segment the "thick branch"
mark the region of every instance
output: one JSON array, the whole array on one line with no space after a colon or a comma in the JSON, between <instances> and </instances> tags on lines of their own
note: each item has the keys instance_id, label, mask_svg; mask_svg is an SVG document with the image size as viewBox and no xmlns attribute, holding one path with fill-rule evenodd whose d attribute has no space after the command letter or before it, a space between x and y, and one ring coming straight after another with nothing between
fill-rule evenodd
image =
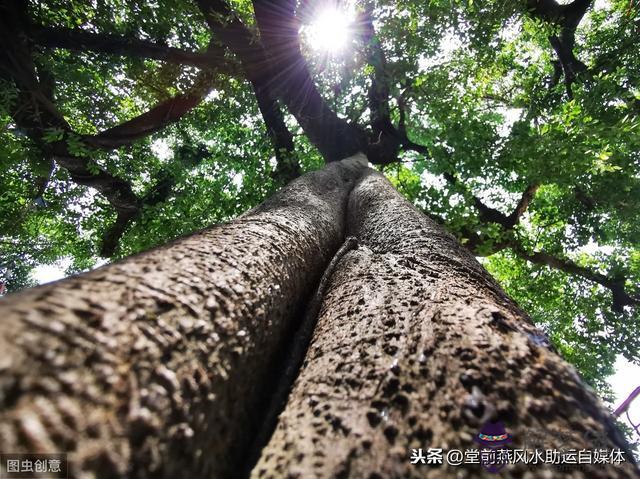
<instances>
[{"instance_id":1,"label":"thick branch","mask_svg":"<svg viewBox=\"0 0 640 479\"><path fill-rule=\"evenodd\" d=\"M102 243L100 247L100 255L104 257L110 257L114 255L121 237L122 237L132 222L136 219L140 212L129 212L117 211L117 215L116 220L105 232L102 239Z\"/></svg>"},{"instance_id":2,"label":"thick branch","mask_svg":"<svg viewBox=\"0 0 640 479\"><path fill-rule=\"evenodd\" d=\"M561 19L561 23L564 29L572 30L574 32L577 27L586 13L591 4L591 0L575 0L569 4L562 5ZM573 47L573 43L569 46Z\"/></svg>"},{"instance_id":3,"label":"thick branch","mask_svg":"<svg viewBox=\"0 0 640 479\"><path fill-rule=\"evenodd\" d=\"M563 40L563 37L568 37L564 34L559 37L554 35L548 38L557 55L562 69L567 94L570 99L573 98L572 85L580 73L587 71L586 65L579 60L578 60L573 51L573 46L569 47L568 45L573 43L573 34L568 35L571 39L571 41ZM554 81L557 74L557 70L554 64Z\"/></svg>"},{"instance_id":4,"label":"thick branch","mask_svg":"<svg viewBox=\"0 0 640 479\"><path fill-rule=\"evenodd\" d=\"M87 158L76 156L69 151L67 141L73 133L67 122L56 112L51 111L52 105L51 100L44 102L45 96L41 90L33 90L32 86L37 84L37 80L34 76L31 84L25 84L20 81L20 72L16 75L3 75L7 79L15 82L19 90L19 97L13 108L12 116L17 126L26 132L27 136L39 146L47 156L51 156L63 167L68 171L73 181L81 185L93 187L103 194L117 210L129 211L138 209L138 201L127 182L117 178L104 170ZM0 68L2 75L12 70L11 60L17 58L14 52L10 52L8 56L0 56ZM53 142L48 141L45 134L49 131L62 131L62 138ZM25 70L28 65L23 65Z\"/></svg>"},{"instance_id":5,"label":"thick branch","mask_svg":"<svg viewBox=\"0 0 640 479\"><path fill-rule=\"evenodd\" d=\"M523 249L521 245L512 241L509 245L516 254L522 258L536 264L548 266L562 271L569 274L580 276L590 281L597 283L610 290L613 296L613 300L612 309L617 312L623 312L624 306L640 304L640 299L630 296L625 290L625 278L611 278L588 268L583 267L568 259L560 258L556 257L544 252L528 252Z\"/></svg>"},{"instance_id":6,"label":"thick branch","mask_svg":"<svg viewBox=\"0 0 640 479\"><path fill-rule=\"evenodd\" d=\"M559 25L561 30L560 35L551 35L549 40L557 55L563 72L568 96L572 98L572 91L571 87L579 74L587 70L586 65L576 58L574 51L576 29L591 4L591 0L575 0L569 4L560 4L555 0L529 0L527 5L532 15L552 24Z\"/></svg>"},{"instance_id":7,"label":"thick branch","mask_svg":"<svg viewBox=\"0 0 640 479\"><path fill-rule=\"evenodd\" d=\"M405 132L400 132L401 136L401 145L404 150L414 151L423 155L428 158L432 157L431 156L431 151L430 153L429 148L423 145L416 143L409 139L405 129Z\"/></svg>"},{"instance_id":8,"label":"thick branch","mask_svg":"<svg viewBox=\"0 0 640 479\"><path fill-rule=\"evenodd\" d=\"M443 175L450 184L455 186L462 187L469 196L473 199L474 205L479 212L480 220L485 223L489 222L499 224L507 231L512 230L518 223L521 217L526 211L530 203L533 199L540 185L536 183L527 186L514 210L511 214L507 215L496 209L488 206L479 198L471 193L465 186L460 184L459 180L452 174L447 172Z\"/></svg>"},{"instance_id":9,"label":"thick branch","mask_svg":"<svg viewBox=\"0 0 640 479\"><path fill-rule=\"evenodd\" d=\"M591 0L575 0L568 4L561 4L554 0L529 0L526 5L531 14L547 22L560 25L564 29L573 30L574 32L591 4Z\"/></svg>"},{"instance_id":10,"label":"thick branch","mask_svg":"<svg viewBox=\"0 0 640 479\"><path fill-rule=\"evenodd\" d=\"M26 11L10 3L4 8L5 44L15 44L13 49L6 49L0 65L3 76L15 82L20 92L20 99L13 115L17 125L39 146L45 155L52 158L69 172L72 180L78 184L95 188L109 201L116 211L117 220L106 233L102 247L102 256L112 256L120 237L132 220L139 215L143 202L138 199L127 182L112 175L89 159L70 152L67 142L71 137L76 136L53 104L53 82L45 70L36 72L23 34L29 27ZM164 101L141 115L97 135L82 137L86 146L113 149L158 131L170 123L176 121L200 103L211 89L211 63L200 62L208 70L202 71L191 90ZM186 55L176 49L170 49L147 42L81 32L75 37L73 32L56 30L46 38L62 40L68 32L72 39L85 41L92 46L107 53L128 52L133 55L145 55L162 60L194 59L194 55ZM198 58L211 60L216 57L217 47L210 43L207 54L198 54ZM44 138L49 129L62 133L62 138L52 143ZM161 198L156 194L155 202L162 201L166 195Z\"/></svg>"},{"instance_id":11,"label":"thick branch","mask_svg":"<svg viewBox=\"0 0 640 479\"><path fill-rule=\"evenodd\" d=\"M245 72L247 78L253 87L258 105L274 148L278 164L276 175L281 181L288 181L300 175L299 163L295 157L293 137L286 125L283 114L271 86L271 71L265 53L261 44L255 40L250 32L223 0L197 0L199 5L211 30L239 59Z\"/></svg>"},{"instance_id":12,"label":"thick branch","mask_svg":"<svg viewBox=\"0 0 640 479\"><path fill-rule=\"evenodd\" d=\"M279 3L268 0L254 0L254 9L263 45L267 49L271 86L296 118L310 140L328 162L348 157L360 151L366 151L366 136L359 128L338 117L329 107L316 88L300 50L298 34L299 25L294 14L295 2L285 1ZM198 0L202 3L209 3L213 0Z\"/></svg>"},{"instance_id":13,"label":"thick branch","mask_svg":"<svg viewBox=\"0 0 640 479\"><path fill-rule=\"evenodd\" d=\"M224 58L224 52L211 41L205 53L189 52L143 40L80 30L41 27L37 26L30 29L30 33L36 43L48 47L60 47L79 51L90 50L113 54L120 54L137 57L150 58L171 62L198 66L207 70L200 73L192 89L186 93L177 95L162 102L141 115L94 136L84 137L85 142L91 146L107 149L117 148L161 130L168 124L176 121L199 104L211 90L212 84L210 77L213 71L219 72L222 68L220 60Z\"/></svg>"},{"instance_id":14,"label":"thick branch","mask_svg":"<svg viewBox=\"0 0 640 479\"><path fill-rule=\"evenodd\" d=\"M367 153L371 162L375 164L385 164L396 160L402 139L401 131L405 124L401 125L397 131L391 120L389 101L390 91L386 58L374 29L371 9L369 7L363 14L359 24L361 28L361 37L367 46L368 54L368 63L372 66L374 71L371 81L371 86L368 93L369 105L371 119L372 137L369 143ZM405 121L401 113L401 122Z\"/></svg>"},{"instance_id":15,"label":"thick branch","mask_svg":"<svg viewBox=\"0 0 640 479\"><path fill-rule=\"evenodd\" d=\"M50 156L61 166L67 170L72 180L78 184L94 188L106 198L117 213L117 219L105 233L100 254L107 258L114 254L119 240L130 224L140 213L143 204L153 204L164 200L171 189L165 188L162 195L155 195L152 201L140 201L133 192L129 183L112 175L87 158L71 154L66 142L73 133L70 127L57 112L46 114L53 106L51 102L46 103L49 110L44 110L38 102L47 96L41 88L28 95L21 94L21 98L27 97L18 103L22 106L14 112L14 119L19 127L24 128L30 138L38 145L45 155ZM116 148L146 136L161 129L169 123L179 119L194 107L198 105L210 90L210 83L198 86L189 93L177 96L165 101L143 114L95 136L87 136L82 139L89 146L110 149ZM44 142L44 131L52 128L60 130L65 134L63 139L54 143ZM206 74L202 73L201 79L206 78ZM33 101L37 102L25 109Z\"/></svg>"},{"instance_id":16,"label":"thick branch","mask_svg":"<svg viewBox=\"0 0 640 479\"><path fill-rule=\"evenodd\" d=\"M84 137L86 143L92 146L107 149L113 149L145 137L162 129L171 123L177 121L194 108L199 105L211 90L212 86L211 81L206 78L206 74L201 74L194 87L189 92L175 96L160 103L146 112L128 121L93 136Z\"/></svg>"},{"instance_id":17,"label":"thick branch","mask_svg":"<svg viewBox=\"0 0 640 479\"><path fill-rule=\"evenodd\" d=\"M534 183L527 186L520 199L516 207L512 213L507 217L507 221L508 229L512 229L519 221L522 216L528 208L530 203L534 198L540 186L538 183Z\"/></svg>"},{"instance_id":18,"label":"thick branch","mask_svg":"<svg viewBox=\"0 0 640 479\"><path fill-rule=\"evenodd\" d=\"M172 63L188 65L204 68L210 68L214 67L218 70L225 67L224 50L211 45L206 52L192 52L145 40L104 33L97 33L84 30L52 27L33 26L29 33L37 45L50 48L62 48L74 51L91 51L115 55L120 55L138 58L148 58Z\"/></svg>"},{"instance_id":19,"label":"thick branch","mask_svg":"<svg viewBox=\"0 0 640 479\"><path fill-rule=\"evenodd\" d=\"M20 18L11 18L16 14L16 10L10 8L0 10L0 41L5 47L0 52L0 77L10 82L14 82L18 89L18 98L12 108L11 114L17 126L26 133L28 137L38 145L47 157L51 157L69 172L71 179L78 184L94 188L106 198L120 216L132 218L139 212L140 204L129 183L112 175L87 158L74 155L69 149L67 141L73 133L69 125L53 105L50 86L40 82L33 62L23 36L15 27L20 24ZM61 132L63 137L52 142L46 138L46 134L51 131Z\"/></svg>"}]
</instances>

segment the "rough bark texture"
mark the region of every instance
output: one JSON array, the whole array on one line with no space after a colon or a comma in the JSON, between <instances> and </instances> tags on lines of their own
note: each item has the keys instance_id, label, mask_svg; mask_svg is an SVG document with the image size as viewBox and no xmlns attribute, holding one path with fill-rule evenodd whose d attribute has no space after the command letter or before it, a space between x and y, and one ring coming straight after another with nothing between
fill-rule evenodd
<instances>
[{"instance_id":1,"label":"rough bark texture","mask_svg":"<svg viewBox=\"0 0 640 479\"><path fill-rule=\"evenodd\" d=\"M486 420L503 420L517 447L530 440L532 429L545 438L543 448L627 447L608 412L581 381L573 368L550 349L549 343L470 254L447 232L409 205L380 174L370 172L356 186L349 197L347 234L358 237L359 247L347 253L337 267L328 286L312 344L272 438L253 471L253 477L353 477L362 478L413 477L476 477L484 474L480 466L436 468L409 464L410 449L434 447L465 449L478 447L473 440ZM500 477L639 477L633 464L618 466L593 466L562 472L546 467L509 466Z\"/></svg>"},{"instance_id":2,"label":"rough bark texture","mask_svg":"<svg viewBox=\"0 0 640 479\"><path fill-rule=\"evenodd\" d=\"M0 452L69 452L73 477L233 477L260 418L260 398L269 394L267 381L288 329L343 239L347 195L362 167L362 161L346 160L300 178L263 204L231 223L210 228L165 246L89 273L6 297L0 304Z\"/></svg>"},{"instance_id":3,"label":"rough bark texture","mask_svg":"<svg viewBox=\"0 0 640 479\"><path fill-rule=\"evenodd\" d=\"M547 448L627 447L605 410L569 365L550 349L549 343L471 255L453 237L406 202L382 176L370 170L362 176L364 158L357 156L303 177L239 219L88 274L14 295L0 301L0 452L70 452L71 477L238 477L255 435L263 426L282 364L283 349L322 274L346 235L357 237L357 249L344 249L327 280L313 341L274 432L252 472L253 477L475 477L483 474L479 467L437 468L409 464L410 448L474 449L473 438L486 420L503 420L518 447L529 441L532 429ZM639 477L633 464L618 466L589 466L560 473L548 467L509 466L502 477Z\"/></svg>"}]
</instances>

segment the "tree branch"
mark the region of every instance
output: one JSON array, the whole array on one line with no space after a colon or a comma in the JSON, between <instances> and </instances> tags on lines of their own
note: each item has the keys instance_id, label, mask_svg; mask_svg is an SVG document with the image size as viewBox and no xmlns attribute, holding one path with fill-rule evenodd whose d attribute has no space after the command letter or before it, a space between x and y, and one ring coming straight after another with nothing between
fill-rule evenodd
<instances>
[{"instance_id":1,"label":"tree branch","mask_svg":"<svg viewBox=\"0 0 640 479\"><path fill-rule=\"evenodd\" d=\"M277 2L270 0L254 0L253 5L263 44L266 49L267 55L270 86L299 122L312 144L316 146L327 162L340 160L361 151L366 151L367 142L365 133L358 127L337 116L329 107L317 90L300 50L298 34L299 25L294 14L295 2L291 0ZM198 0L202 3L209 4L217 0Z\"/></svg>"},{"instance_id":2,"label":"tree branch","mask_svg":"<svg viewBox=\"0 0 640 479\"><path fill-rule=\"evenodd\" d=\"M521 217L526 211L530 203L533 199L540 185L538 183L534 183L527 186L512 214L506 215L500 211L485 204L481 199L474 195L463 185L461 185L457 178L449 172L445 172L443 175L450 184L463 188L466 194L472 198L474 205L478 211L480 220L485 223L495 223L501 225L505 231L510 231L517 225Z\"/></svg>"},{"instance_id":3,"label":"tree branch","mask_svg":"<svg viewBox=\"0 0 640 479\"><path fill-rule=\"evenodd\" d=\"M253 88L259 108L274 148L278 165L275 172L275 176L279 181L287 182L300 175L300 168L295 153L293 137L285 123L283 114L271 86L272 81L269 63L262 45L254 39L251 33L223 0L198 0L198 4L211 30L239 59L246 76Z\"/></svg>"},{"instance_id":4,"label":"tree branch","mask_svg":"<svg viewBox=\"0 0 640 479\"><path fill-rule=\"evenodd\" d=\"M372 130L372 137L367 148L367 155L372 163L384 165L396 160L402 140L401 130L406 133L404 122L404 112L400 116L401 124L397 131L391 120L389 101L390 91L386 58L375 32L371 7L368 7L361 15L359 23L361 30L361 39L365 42L368 52L368 63L372 66L374 71L368 93L370 116L370 123Z\"/></svg>"},{"instance_id":5,"label":"tree branch","mask_svg":"<svg viewBox=\"0 0 640 479\"><path fill-rule=\"evenodd\" d=\"M114 149L161 130L168 124L176 121L199 104L211 90L212 84L210 77L214 71L218 73L227 68L219 63L224 57L224 51L211 42L204 53L189 52L143 40L80 30L31 26L29 33L37 44L49 47L60 47L78 51L92 50L104 53L125 55L144 58L149 58L176 63L197 66L207 70L200 73L192 88L186 93L177 95L160 103L146 112L128 121L93 136L85 136L84 141L91 146L106 149Z\"/></svg>"},{"instance_id":6,"label":"tree branch","mask_svg":"<svg viewBox=\"0 0 640 479\"><path fill-rule=\"evenodd\" d=\"M29 34L37 45L49 48L62 48L74 51L91 51L108 54L126 56L137 58L148 58L166 62L193 66L203 68L214 68L218 71L227 68L225 65L224 50L213 45L209 46L206 52L192 52L145 40L104 33L97 33L84 30L55 27L33 26L29 29Z\"/></svg>"},{"instance_id":7,"label":"tree branch","mask_svg":"<svg viewBox=\"0 0 640 479\"><path fill-rule=\"evenodd\" d=\"M527 210L531 201L534 199L537 192L540 186L538 183L534 183L527 186L513 212L507 217L507 221L506 225L507 229L512 229L518 224L521 217Z\"/></svg>"},{"instance_id":8,"label":"tree branch","mask_svg":"<svg viewBox=\"0 0 640 479\"><path fill-rule=\"evenodd\" d=\"M612 278L578 265L574 262L568 259L556 257L541 251L531 253L526 251L511 233L537 192L540 184L534 183L527 187L513 212L508 216L493 208L486 206L478 197L473 196L474 203L479 212L480 220L485 223L491 222L501 225L507 236L494 244L489 254L493 254L508 247L514 251L520 257L534 263L548 266L573 275L577 275L608 288L612 292L613 298L612 309L617 312L623 312L624 306L640 304L640 299L630 296L625 289L625 277ZM469 239L466 246L474 252L484 241L480 235L469 229L463 229L462 233ZM458 184L457 180L452 174L446 173L445 177L451 184Z\"/></svg>"},{"instance_id":9,"label":"tree branch","mask_svg":"<svg viewBox=\"0 0 640 479\"><path fill-rule=\"evenodd\" d=\"M105 53L126 53L171 61L194 60L207 69L200 74L191 90L162 102L141 115L94 136L81 137L75 134L53 104L53 80L45 69L36 69L31 58L25 32L32 31L24 5L10 1L3 7L3 44L15 46L6 49L0 60L0 75L15 82L19 91L19 108L14 108L12 115L17 124L47 157L51 158L68 171L72 180L78 184L94 188L104 196L116 211L118 220L106 231L101 251L102 256L113 256L119 239L133 219L139 215L144 201L137 198L128 182L112 175L88 158L71 152L68 141L80 139L86 146L107 149L116 148L160 130L169 123L176 121L201 102L211 89L211 59L218 55L210 55L218 49L210 43L207 54L187 55L180 51L148 42L82 32L65 31L49 29L49 39L62 42L67 33L72 40L83 41ZM45 138L47 131L57 131L62 137L53 142ZM154 202L162 201L171 188L164 188L164 195L154 195ZM44 188L39 178L38 183L39 191Z\"/></svg>"},{"instance_id":10,"label":"tree branch","mask_svg":"<svg viewBox=\"0 0 640 479\"><path fill-rule=\"evenodd\" d=\"M133 217L140 212L140 202L133 192L129 183L112 175L87 158L75 155L69 150L68 141L73 135L70 127L53 104L50 85L40 82L23 34L15 28L23 24L19 15L20 9L7 5L4 9L0 9L0 42L5 46L0 52L0 77L10 82L14 82L18 89L18 98L12 107L11 113L16 124L43 152L45 156L53 158L57 163L68 171L72 180L78 184L94 188L106 198L116 211L119 217ZM48 131L57 131L62 133L62 137L54 141L50 141L45 137Z\"/></svg>"},{"instance_id":11,"label":"tree branch","mask_svg":"<svg viewBox=\"0 0 640 479\"><path fill-rule=\"evenodd\" d=\"M201 72L192 88L186 93L175 96L160 103L146 112L132 119L100 133L94 136L84 136L85 142L91 146L106 149L114 149L145 137L162 129L171 123L177 121L194 108L200 104L212 88L212 82L207 72Z\"/></svg>"},{"instance_id":12,"label":"tree branch","mask_svg":"<svg viewBox=\"0 0 640 479\"><path fill-rule=\"evenodd\" d=\"M527 187L513 212L508 216L486 205L477 197L473 196L474 203L479 212L480 220L485 223L490 222L500 224L507 236L493 245L489 254L493 254L508 247L514 251L520 257L534 263L548 266L573 275L577 275L608 288L612 292L613 298L612 309L617 312L622 312L625 305L635 305L640 303L640 299L630 296L625 289L625 277L612 278L578 265L569 259L559 258L540 251L531 253L526 251L511 233L537 192L540 184L534 183ZM463 235L469 239L465 246L477 253L477 249L485 240L477 233L467 228L462 230ZM448 172L445 176L450 183L457 184L457 179Z\"/></svg>"},{"instance_id":13,"label":"tree branch","mask_svg":"<svg viewBox=\"0 0 640 479\"><path fill-rule=\"evenodd\" d=\"M528 0L527 5L530 13L546 22L559 25L561 30L559 35L550 35L549 40L556 53L564 74L565 84L568 97L573 98L572 85L580 73L587 71L586 65L579 60L574 53L576 29L591 4L591 0L575 0L569 4L560 4L555 0ZM554 72L558 73L554 65Z\"/></svg>"},{"instance_id":14,"label":"tree branch","mask_svg":"<svg viewBox=\"0 0 640 479\"><path fill-rule=\"evenodd\" d=\"M588 70L586 65L577 59L573 51L573 46L569 47L568 45L573 43L573 34L570 35L572 41L568 41L564 37L568 36L564 34L559 37L554 35L548 38L556 53L560 63L564 77L565 88L569 99L573 98L572 86L579 74ZM557 74L557 70L554 64L554 80Z\"/></svg>"},{"instance_id":15,"label":"tree branch","mask_svg":"<svg viewBox=\"0 0 640 479\"><path fill-rule=\"evenodd\" d=\"M580 276L590 281L597 283L610 290L612 294L612 309L616 312L624 312L624 306L631 306L640 304L640 299L629 295L625 289L625 277L611 278L587 268L578 265L574 262L568 259L556 257L544 252L528 252L519 244L513 241L508 245L518 256L535 264L548 266L562 271L569 274Z\"/></svg>"},{"instance_id":16,"label":"tree branch","mask_svg":"<svg viewBox=\"0 0 640 479\"><path fill-rule=\"evenodd\" d=\"M625 277L612 278L578 265L574 262L565 258L559 258L542 251L532 252L527 252L517 239L511 233L513 229L535 195L539 185L533 184L527 187L514 211L508 216L483 204L478 198L474 196L474 202L479 211L481 222L493 222L501 225L506 236L492 245L490 252L484 255L494 254L508 247L520 257L533 263L548 266L566 273L579 276L603 286L611 291L613 296L612 309L616 312L623 312L624 306L640 304L640 299L629 295L625 289ZM463 228L461 232L468 240L464 245L478 255L478 248L486 241L478 233L468 228Z\"/></svg>"}]
</instances>

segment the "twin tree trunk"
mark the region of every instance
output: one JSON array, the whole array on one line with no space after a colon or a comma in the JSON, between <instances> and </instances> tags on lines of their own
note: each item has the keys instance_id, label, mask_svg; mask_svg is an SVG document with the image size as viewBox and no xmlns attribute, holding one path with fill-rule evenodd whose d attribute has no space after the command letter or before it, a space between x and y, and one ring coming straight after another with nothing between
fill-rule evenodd
<instances>
[{"instance_id":1,"label":"twin tree trunk","mask_svg":"<svg viewBox=\"0 0 640 479\"><path fill-rule=\"evenodd\" d=\"M0 452L69 452L70 477L301 477L471 477L483 474L479 466L433 468L409 463L410 448L475 448L473 438L486 420L503 420L516 445L523 445L531 431L546 435L544 448L627 448L610 416L569 365L553 352L542 335L471 255L448 234L406 202L382 176L368 168L360 154L303 176L242 217L86 274L10 296L0 302ZM318 319L304 362L272 432L268 423L274 394L282 385L281 376L292 367L289 350L300 347L298 326L302 318ZM591 466L565 473L577 477L639 477L633 464ZM509 465L507 476L549 477L553 470ZM340 247L348 236L357 237L357 245L346 252ZM267 429L266 445L255 442ZM248 463L255 453L257 464Z\"/></svg>"}]
</instances>

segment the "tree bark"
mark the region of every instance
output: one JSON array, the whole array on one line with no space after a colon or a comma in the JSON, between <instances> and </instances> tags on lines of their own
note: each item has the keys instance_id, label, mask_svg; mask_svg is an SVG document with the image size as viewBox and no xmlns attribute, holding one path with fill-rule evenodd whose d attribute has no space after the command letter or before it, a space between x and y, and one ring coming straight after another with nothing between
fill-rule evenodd
<instances>
[{"instance_id":1,"label":"tree bark","mask_svg":"<svg viewBox=\"0 0 640 479\"><path fill-rule=\"evenodd\" d=\"M473 439L487 420L502 420L518 448L531 439L531 431L545 437L543 448L627 448L609 413L571 367L554 352L546 338L470 254L449 234L406 202L380 174L370 172L361 179L349 196L346 234L357 237L360 247L345 254L332 275L322 304L316 331L302 368L272 436L251 475L256 478L273 477L480 477L483 472L479 465L433 467L410 464L410 448L478 449ZM588 467L565 471L563 477L639 477L633 464ZM563 474L549 466L532 467L510 465L503 477L552 477Z\"/></svg>"},{"instance_id":2,"label":"tree bark","mask_svg":"<svg viewBox=\"0 0 640 479\"><path fill-rule=\"evenodd\" d=\"M473 449L475 436L485 421L502 420L520 447L532 430L545 438L544 448L627 448L608 413L575 373L551 348L547 340L476 261L452 236L405 201L382 176L369 169L363 176L364 157L354 157L301 177L269 200L231 223L211 228L162 247L90 273L7 297L0 304L0 450L15 452L69 452L72 477L238 477L255 436L272 413L266 407L277 392L277 382L297 321L315 308L308 300L322 276L321 303L314 337L275 430L252 472L254 477L474 477L483 473L479 467L433 468L409 464L410 448ZM574 477L639 477L633 464L618 466L587 466L566 473ZM507 477L549 477L551 466L539 466L528 471L521 465L507 470ZM340 248L341 253L331 260L346 235L357 237L357 249Z\"/></svg>"},{"instance_id":3,"label":"tree bark","mask_svg":"<svg viewBox=\"0 0 640 479\"><path fill-rule=\"evenodd\" d=\"M352 158L299 178L261 205L231 223L216 226L167 245L86 274L10 296L0 301L0 452L69 452L71 477L234 477L262 413L261 406L285 339L328 262L343 241L347 196L363 166L362 158Z\"/></svg>"}]
</instances>

